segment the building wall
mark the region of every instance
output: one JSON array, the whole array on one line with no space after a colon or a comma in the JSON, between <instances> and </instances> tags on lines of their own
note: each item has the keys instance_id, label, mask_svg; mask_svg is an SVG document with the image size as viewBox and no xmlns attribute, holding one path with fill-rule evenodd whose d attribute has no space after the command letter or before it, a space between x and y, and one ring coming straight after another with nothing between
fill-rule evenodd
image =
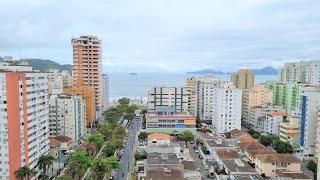
<instances>
[{"instance_id":1,"label":"building wall","mask_svg":"<svg viewBox=\"0 0 320 180\"><path fill-rule=\"evenodd\" d=\"M267 88L266 88L264 84L260 84L246 90L244 90L243 96L242 114L243 122L248 125L250 124L250 108L253 107L265 105L270 104L272 104L273 100L273 94L271 90Z\"/></svg>"},{"instance_id":2,"label":"building wall","mask_svg":"<svg viewBox=\"0 0 320 180\"><path fill-rule=\"evenodd\" d=\"M101 49L101 41L95 36L81 36L78 38L72 38L73 52L73 71L74 85L78 86L83 85L87 85L94 88L95 102L95 107L97 111L101 110L102 104L102 72Z\"/></svg>"},{"instance_id":3,"label":"building wall","mask_svg":"<svg viewBox=\"0 0 320 180\"><path fill-rule=\"evenodd\" d=\"M193 77L189 78L187 78L185 84L186 91L188 99L188 112L189 112L196 117L197 115L197 78Z\"/></svg>"},{"instance_id":4,"label":"building wall","mask_svg":"<svg viewBox=\"0 0 320 180\"><path fill-rule=\"evenodd\" d=\"M235 85L235 87L240 89L243 90L249 89L253 87L254 85L254 75L252 71L253 70L247 69L241 69L239 70L233 74L232 74L231 78L231 82Z\"/></svg>"},{"instance_id":5,"label":"building wall","mask_svg":"<svg viewBox=\"0 0 320 180\"><path fill-rule=\"evenodd\" d=\"M263 131L267 133L273 134L277 136L280 136L280 124L288 117L286 116L276 116L268 114L266 117L266 120L264 122L263 128L264 127Z\"/></svg>"},{"instance_id":6,"label":"building wall","mask_svg":"<svg viewBox=\"0 0 320 180\"><path fill-rule=\"evenodd\" d=\"M285 63L284 67L279 70L278 78L282 83L293 82L313 83L318 84L319 82L320 61L310 61L306 62L300 61L302 62Z\"/></svg>"},{"instance_id":7,"label":"building wall","mask_svg":"<svg viewBox=\"0 0 320 180\"><path fill-rule=\"evenodd\" d=\"M320 90L317 88L305 88L301 96L302 101L301 104L301 132L300 145L304 147L304 153L307 154L314 155L315 153L316 139L316 131L317 133L316 125L318 120L317 113L317 109L320 105L320 98L314 98L316 97L320 97Z\"/></svg>"},{"instance_id":8,"label":"building wall","mask_svg":"<svg viewBox=\"0 0 320 180\"><path fill-rule=\"evenodd\" d=\"M217 78L212 75L208 74L198 78L197 85L197 101L196 99L197 105L197 118L201 121L212 122L213 112L213 107L214 103L213 103L215 88L222 87L226 84L228 84L229 83L219 78Z\"/></svg>"},{"instance_id":9,"label":"building wall","mask_svg":"<svg viewBox=\"0 0 320 180\"><path fill-rule=\"evenodd\" d=\"M214 130L218 133L222 133L230 131L234 129L241 129L241 107L242 93L241 89L238 89L231 86L226 86L223 88L217 88L214 90L213 107L213 112L212 123Z\"/></svg>"},{"instance_id":10,"label":"building wall","mask_svg":"<svg viewBox=\"0 0 320 180\"><path fill-rule=\"evenodd\" d=\"M318 169L317 173L317 177L320 177L320 169L319 171L320 167L320 107L319 105L317 112L318 119L317 124L317 137L316 135L317 139L317 158L318 162L317 164L318 168L316 169Z\"/></svg>"},{"instance_id":11,"label":"building wall","mask_svg":"<svg viewBox=\"0 0 320 180\"><path fill-rule=\"evenodd\" d=\"M31 169L35 167L40 156L49 152L49 147L48 103L48 82L46 73L27 72L19 71L19 67L18 65L15 70L20 72L0 72L0 80L2 88L0 90L0 129L1 137L0 152L2 155L0 161L0 179L16 179L14 172L24 165L28 165Z\"/></svg>"},{"instance_id":12,"label":"building wall","mask_svg":"<svg viewBox=\"0 0 320 180\"><path fill-rule=\"evenodd\" d=\"M148 91L148 110L151 111L155 111L159 108L166 107L174 107L175 111L180 112L188 112L188 99L186 89L181 87L155 87Z\"/></svg>"},{"instance_id":13,"label":"building wall","mask_svg":"<svg viewBox=\"0 0 320 180\"><path fill-rule=\"evenodd\" d=\"M50 137L61 136L67 136L71 138L73 143L78 143L85 137L86 129L86 115L85 100L83 100L81 96L65 95L63 94L59 95L50 95L50 109L49 113L50 129Z\"/></svg>"},{"instance_id":14,"label":"building wall","mask_svg":"<svg viewBox=\"0 0 320 180\"><path fill-rule=\"evenodd\" d=\"M95 109L96 111L95 105L94 90L92 87L85 85L82 85L78 86L68 87L64 88L64 93L72 95L78 95L85 99L86 103L86 122L87 126L91 126L95 121L96 123Z\"/></svg>"},{"instance_id":15,"label":"building wall","mask_svg":"<svg viewBox=\"0 0 320 180\"><path fill-rule=\"evenodd\" d=\"M109 104L109 78L107 74L103 74L102 85L102 111L106 110L108 108Z\"/></svg>"},{"instance_id":16,"label":"building wall","mask_svg":"<svg viewBox=\"0 0 320 180\"><path fill-rule=\"evenodd\" d=\"M196 118L190 114L189 114L185 112L165 113L161 115L157 114L160 112L155 112L157 113L148 113L146 117L146 132L150 132L171 133L184 131L185 130L189 130L193 132L195 132L196 128Z\"/></svg>"},{"instance_id":17,"label":"building wall","mask_svg":"<svg viewBox=\"0 0 320 180\"><path fill-rule=\"evenodd\" d=\"M283 108L280 106L268 105L264 105L262 106L258 106L250 108L250 119L249 123L251 127L257 128L258 126L258 118L262 116L266 116L268 113L273 112L278 112L283 111Z\"/></svg>"},{"instance_id":18,"label":"building wall","mask_svg":"<svg viewBox=\"0 0 320 180\"><path fill-rule=\"evenodd\" d=\"M290 116L288 119L288 122L284 122L280 124L280 140L283 141L288 142L295 148L299 148L300 146L300 135L299 137L300 132L299 128L300 124L300 118L298 117L294 117Z\"/></svg>"},{"instance_id":19,"label":"building wall","mask_svg":"<svg viewBox=\"0 0 320 180\"><path fill-rule=\"evenodd\" d=\"M274 165L271 163L264 163L262 162L258 159L256 159L256 164L255 162L257 172L261 173L265 173L266 176L270 176L272 177L276 176L277 169L278 171L295 172L301 172L301 164L299 163L289 163L291 164L286 163L286 167L279 167L278 163L274 163Z\"/></svg>"}]
</instances>

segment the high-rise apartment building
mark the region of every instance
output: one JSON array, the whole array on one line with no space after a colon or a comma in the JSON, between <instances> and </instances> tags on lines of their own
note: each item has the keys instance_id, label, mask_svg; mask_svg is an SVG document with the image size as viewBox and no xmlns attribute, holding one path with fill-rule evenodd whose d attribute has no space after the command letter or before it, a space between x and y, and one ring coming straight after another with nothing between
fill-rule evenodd
<instances>
[{"instance_id":1,"label":"high-rise apartment building","mask_svg":"<svg viewBox=\"0 0 320 180\"><path fill-rule=\"evenodd\" d=\"M242 90L237 88L235 88L232 84L230 85L226 85L223 87L219 88L215 88L214 91L212 108L213 114L212 119L212 123L214 130L218 133L223 133L228 132L234 129L238 129L241 130L241 110L242 94Z\"/></svg>"},{"instance_id":2,"label":"high-rise apartment building","mask_svg":"<svg viewBox=\"0 0 320 180\"><path fill-rule=\"evenodd\" d=\"M319 81L320 61L310 61L304 62L306 61L303 61L299 62L285 63L283 68L280 68L278 72L278 80L283 83L293 82L310 83L314 84L315 83L319 83Z\"/></svg>"},{"instance_id":3,"label":"high-rise apartment building","mask_svg":"<svg viewBox=\"0 0 320 180\"><path fill-rule=\"evenodd\" d=\"M84 99L80 96L69 95L63 94L57 95L51 95L49 103L50 104L49 113L50 137L61 136L67 136L71 138L74 143L78 143L85 137L86 131L86 103Z\"/></svg>"},{"instance_id":4,"label":"high-rise apartment building","mask_svg":"<svg viewBox=\"0 0 320 180\"><path fill-rule=\"evenodd\" d=\"M1 86L0 91L0 131L1 135L0 152L0 179L16 179L15 172L21 167L26 165L31 168L35 168L40 156L49 152L49 132L48 115L49 111L48 98L48 83L47 74L32 70L26 63L9 61L0 64L0 82Z\"/></svg>"},{"instance_id":5,"label":"high-rise apartment building","mask_svg":"<svg viewBox=\"0 0 320 180\"><path fill-rule=\"evenodd\" d=\"M95 107L98 115L102 107L102 71L101 48L101 41L95 36L90 35L88 36L81 36L78 38L72 38L73 52L73 71L74 85L77 86L86 85L94 88L95 103Z\"/></svg>"},{"instance_id":6,"label":"high-rise apartment building","mask_svg":"<svg viewBox=\"0 0 320 180\"><path fill-rule=\"evenodd\" d=\"M320 107L319 105L317 112L318 119L317 124L317 136L316 134L317 140L316 139L317 143L317 161L318 159L317 167L318 171L317 172L317 177L320 177L320 169L319 171L320 167Z\"/></svg>"},{"instance_id":7,"label":"high-rise apartment building","mask_svg":"<svg viewBox=\"0 0 320 180\"><path fill-rule=\"evenodd\" d=\"M186 79L185 86L188 99L188 113L189 111L192 115L197 116L197 78L195 77L191 77Z\"/></svg>"},{"instance_id":8,"label":"high-rise apartment building","mask_svg":"<svg viewBox=\"0 0 320 180\"><path fill-rule=\"evenodd\" d=\"M266 88L264 84L258 84L251 88L244 90L243 95L243 103L242 107L243 107L242 111L243 123L247 125L248 127L250 124L250 108L269 104L272 104L273 100L273 94L271 90L267 88Z\"/></svg>"},{"instance_id":9,"label":"high-rise apartment building","mask_svg":"<svg viewBox=\"0 0 320 180\"><path fill-rule=\"evenodd\" d=\"M103 74L102 83L102 109L103 111L106 110L109 105L109 78L107 74Z\"/></svg>"},{"instance_id":10,"label":"high-rise apartment building","mask_svg":"<svg viewBox=\"0 0 320 180\"><path fill-rule=\"evenodd\" d=\"M182 87L154 87L148 91L148 110L151 111L157 111L157 109L164 107L174 107L174 108L176 112L187 112L188 110L188 99L186 89Z\"/></svg>"},{"instance_id":11,"label":"high-rise apartment building","mask_svg":"<svg viewBox=\"0 0 320 180\"><path fill-rule=\"evenodd\" d=\"M280 112L284 111L282 106L278 106L272 105L268 104L270 105L255 106L250 108L250 115L249 126L251 127L258 128L259 120L260 117L264 117L271 112Z\"/></svg>"},{"instance_id":12,"label":"high-rise apartment building","mask_svg":"<svg viewBox=\"0 0 320 180\"><path fill-rule=\"evenodd\" d=\"M68 71L62 71L60 72L56 69L50 69L48 73L48 82L49 94L58 94L63 93L63 88L65 87L69 87L73 85L73 79L71 75Z\"/></svg>"},{"instance_id":13,"label":"high-rise apartment building","mask_svg":"<svg viewBox=\"0 0 320 180\"><path fill-rule=\"evenodd\" d=\"M81 96L85 101L86 103L86 125L90 127L96 122L96 116L95 112L96 108L95 107L94 88L90 86L86 85L79 85L77 86L64 88L64 92L65 94Z\"/></svg>"},{"instance_id":14,"label":"high-rise apartment building","mask_svg":"<svg viewBox=\"0 0 320 180\"><path fill-rule=\"evenodd\" d=\"M231 75L231 81L235 86L235 87L240 89L244 91L244 90L252 88L254 85L254 75L252 71L253 70L247 69L241 69Z\"/></svg>"},{"instance_id":15,"label":"high-rise apartment building","mask_svg":"<svg viewBox=\"0 0 320 180\"><path fill-rule=\"evenodd\" d=\"M309 87L303 89L301 96L301 131L300 144L304 149L304 153L307 155L314 155L316 151L316 141L317 127L318 117L317 112L318 108L320 105L320 88L318 87Z\"/></svg>"},{"instance_id":16,"label":"high-rise apartment building","mask_svg":"<svg viewBox=\"0 0 320 180\"><path fill-rule=\"evenodd\" d=\"M219 78L215 77L211 74L207 74L203 76L198 78L197 83L197 95L196 99L197 117L201 122L206 122L210 123L212 122L213 112L215 93L215 89L221 87L225 87L223 86L229 83Z\"/></svg>"}]
</instances>

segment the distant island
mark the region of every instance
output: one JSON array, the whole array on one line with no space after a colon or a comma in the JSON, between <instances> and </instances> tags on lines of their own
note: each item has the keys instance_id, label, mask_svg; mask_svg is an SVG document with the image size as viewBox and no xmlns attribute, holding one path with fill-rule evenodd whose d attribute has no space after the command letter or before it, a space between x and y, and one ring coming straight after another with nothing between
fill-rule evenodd
<instances>
[{"instance_id":1,"label":"distant island","mask_svg":"<svg viewBox=\"0 0 320 180\"><path fill-rule=\"evenodd\" d=\"M129 75L136 76L139 74L133 72L131 73L129 73Z\"/></svg>"},{"instance_id":2,"label":"distant island","mask_svg":"<svg viewBox=\"0 0 320 180\"><path fill-rule=\"evenodd\" d=\"M252 69L253 73L256 75L276 75L278 74L278 70L272 67L268 66L260 69ZM205 69L203 70L191 72L187 72L187 74L209 74L207 73L216 74L230 74L233 72L227 72L217 71L210 69Z\"/></svg>"}]
</instances>

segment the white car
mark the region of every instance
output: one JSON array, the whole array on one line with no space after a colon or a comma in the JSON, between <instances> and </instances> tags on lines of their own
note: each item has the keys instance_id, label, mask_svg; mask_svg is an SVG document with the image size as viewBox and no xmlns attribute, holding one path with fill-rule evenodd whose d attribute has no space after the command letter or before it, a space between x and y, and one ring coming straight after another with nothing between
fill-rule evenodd
<instances>
[{"instance_id":1,"label":"white car","mask_svg":"<svg viewBox=\"0 0 320 180\"><path fill-rule=\"evenodd\" d=\"M201 164L206 165L206 162L204 161L201 162L203 163Z\"/></svg>"},{"instance_id":2,"label":"white car","mask_svg":"<svg viewBox=\"0 0 320 180\"><path fill-rule=\"evenodd\" d=\"M206 170L209 170L209 166L205 164L204 167Z\"/></svg>"},{"instance_id":3,"label":"white car","mask_svg":"<svg viewBox=\"0 0 320 180\"><path fill-rule=\"evenodd\" d=\"M195 149L195 153L199 153L199 150L197 149Z\"/></svg>"}]
</instances>

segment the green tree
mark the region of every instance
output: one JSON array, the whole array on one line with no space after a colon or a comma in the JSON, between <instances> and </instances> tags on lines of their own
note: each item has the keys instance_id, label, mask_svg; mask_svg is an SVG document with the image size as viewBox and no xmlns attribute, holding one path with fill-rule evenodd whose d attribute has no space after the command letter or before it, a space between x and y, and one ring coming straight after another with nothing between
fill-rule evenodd
<instances>
[{"instance_id":1,"label":"green tree","mask_svg":"<svg viewBox=\"0 0 320 180\"><path fill-rule=\"evenodd\" d=\"M47 174L47 171L49 167L53 164L54 157L53 157L50 155L41 155L39 158L37 165L41 170L42 168L42 174L43 176Z\"/></svg>"},{"instance_id":2,"label":"green tree","mask_svg":"<svg viewBox=\"0 0 320 180\"><path fill-rule=\"evenodd\" d=\"M279 153L288 153L292 154L294 151L294 150L291 144L287 142L284 142L279 140L275 140L272 145L275 150Z\"/></svg>"},{"instance_id":3,"label":"green tree","mask_svg":"<svg viewBox=\"0 0 320 180\"><path fill-rule=\"evenodd\" d=\"M148 136L148 133L144 132L140 132L138 136L138 139L142 141L146 141Z\"/></svg>"},{"instance_id":4,"label":"green tree","mask_svg":"<svg viewBox=\"0 0 320 180\"><path fill-rule=\"evenodd\" d=\"M72 157L72 160L78 162L81 168L86 169L92 166L92 157L87 155L85 152L80 150L80 151L75 152Z\"/></svg>"},{"instance_id":5,"label":"green tree","mask_svg":"<svg viewBox=\"0 0 320 180\"><path fill-rule=\"evenodd\" d=\"M178 135L178 136L181 140L185 141L186 145L186 147L187 149L188 141L191 141L195 139L195 135L190 131L183 131L183 132Z\"/></svg>"},{"instance_id":6,"label":"green tree","mask_svg":"<svg viewBox=\"0 0 320 180\"><path fill-rule=\"evenodd\" d=\"M100 126L98 130L104 137L105 140L107 140L111 138L113 133L114 127L113 127L110 125L104 124Z\"/></svg>"},{"instance_id":7,"label":"green tree","mask_svg":"<svg viewBox=\"0 0 320 180\"><path fill-rule=\"evenodd\" d=\"M260 135L259 140L259 142L265 146L268 146L272 144L273 143L273 139L272 136L266 135L268 136L262 135Z\"/></svg>"},{"instance_id":8,"label":"green tree","mask_svg":"<svg viewBox=\"0 0 320 180\"><path fill-rule=\"evenodd\" d=\"M27 166L22 166L24 167L20 167L15 173L16 178L20 180L28 180L35 175L36 175L36 171L32 169L31 169Z\"/></svg>"},{"instance_id":9,"label":"green tree","mask_svg":"<svg viewBox=\"0 0 320 180\"><path fill-rule=\"evenodd\" d=\"M80 179L85 173L85 169L82 167L81 166L80 162L79 162L76 160L71 160L68 164L65 172L66 176L71 176L72 179Z\"/></svg>"},{"instance_id":10,"label":"green tree","mask_svg":"<svg viewBox=\"0 0 320 180\"><path fill-rule=\"evenodd\" d=\"M106 111L104 114L104 120L107 124L114 125L118 124L120 119L120 116L117 112L113 111Z\"/></svg>"},{"instance_id":11,"label":"green tree","mask_svg":"<svg viewBox=\"0 0 320 180\"><path fill-rule=\"evenodd\" d=\"M317 174L317 163L315 161L311 160L309 160L306 165L307 168L315 174L315 177ZM314 178L316 179L316 177Z\"/></svg>"},{"instance_id":12,"label":"green tree","mask_svg":"<svg viewBox=\"0 0 320 180\"><path fill-rule=\"evenodd\" d=\"M104 137L101 133L97 132L99 133L96 133L89 137L88 141L91 143L95 144L98 150L99 149L102 147L102 146L104 142Z\"/></svg>"},{"instance_id":13,"label":"green tree","mask_svg":"<svg viewBox=\"0 0 320 180\"><path fill-rule=\"evenodd\" d=\"M74 179L70 176L66 175L62 176L60 176L55 179L59 180L72 180Z\"/></svg>"},{"instance_id":14,"label":"green tree","mask_svg":"<svg viewBox=\"0 0 320 180\"><path fill-rule=\"evenodd\" d=\"M83 150L87 152L86 153L90 156L95 156L95 155L97 152L97 146L92 142L85 142L82 147L83 147Z\"/></svg>"},{"instance_id":15,"label":"green tree","mask_svg":"<svg viewBox=\"0 0 320 180\"><path fill-rule=\"evenodd\" d=\"M120 99L119 98L118 102L120 105L127 104L128 105L129 104L131 100L128 98L125 97Z\"/></svg>"},{"instance_id":16,"label":"green tree","mask_svg":"<svg viewBox=\"0 0 320 180\"><path fill-rule=\"evenodd\" d=\"M103 178L105 174L110 173L112 169L115 169L120 167L120 163L119 160L117 156L111 156L107 158L99 158L94 161L93 168L94 179L101 179Z\"/></svg>"}]
</instances>

